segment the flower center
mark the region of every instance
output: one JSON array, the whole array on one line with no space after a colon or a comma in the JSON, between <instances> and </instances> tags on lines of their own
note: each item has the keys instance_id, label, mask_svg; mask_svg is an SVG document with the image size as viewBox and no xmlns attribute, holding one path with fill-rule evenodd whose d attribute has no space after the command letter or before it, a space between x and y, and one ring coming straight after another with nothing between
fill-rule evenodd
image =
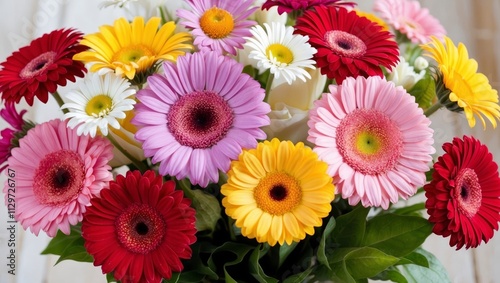
<instances>
[{"instance_id":1,"label":"flower center","mask_svg":"<svg viewBox=\"0 0 500 283\"><path fill-rule=\"evenodd\" d=\"M346 163L358 172L371 175L379 174L387 171L393 168L402 152L403 146L402 133L394 122L388 118L386 114L377 110L369 109L358 109L348 114L341 122L337 130L337 146Z\"/></svg>"},{"instance_id":2,"label":"flower center","mask_svg":"<svg viewBox=\"0 0 500 283\"><path fill-rule=\"evenodd\" d=\"M458 208L460 212L469 218L472 218L479 210L481 206L482 197L481 188L477 175L474 170L469 168L465 168L459 172L455 180L455 186L453 190L453 197L457 200L458 204Z\"/></svg>"},{"instance_id":3,"label":"flower center","mask_svg":"<svg viewBox=\"0 0 500 283\"><path fill-rule=\"evenodd\" d=\"M168 127L171 133L180 144L194 148L208 148L215 144L220 140L224 138L227 132L232 125L234 116L231 108L228 104L222 97L215 93L210 91L203 91L190 93L181 97L171 108L167 116Z\"/></svg>"},{"instance_id":4,"label":"flower center","mask_svg":"<svg viewBox=\"0 0 500 283\"><path fill-rule=\"evenodd\" d=\"M97 117L103 117L107 115L108 115L111 110L113 103L112 98L104 94L100 94L100 95L95 96L91 99L88 102L85 108L86 113L90 116Z\"/></svg>"},{"instance_id":5,"label":"flower center","mask_svg":"<svg viewBox=\"0 0 500 283\"><path fill-rule=\"evenodd\" d=\"M281 172L269 173L266 177L261 179L254 191L254 197L259 208L268 213L274 215L282 215L293 210L301 202L302 196L302 190L297 180L288 174Z\"/></svg>"},{"instance_id":6,"label":"flower center","mask_svg":"<svg viewBox=\"0 0 500 283\"><path fill-rule=\"evenodd\" d=\"M201 17L199 21L201 28L206 35L213 39L219 39L227 37L234 29L234 21L232 15L228 11L216 7L212 7L205 12Z\"/></svg>"},{"instance_id":7,"label":"flower center","mask_svg":"<svg viewBox=\"0 0 500 283\"><path fill-rule=\"evenodd\" d=\"M281 44L277 43L268 46L266 50L266 54L269 59L274 61L275 60L283 64L289 64L292 62L294 58L293 54L289 48Z\"/></svg>"},{"instance_id":8,"label":"flower center","mask_svg":"<svg viewBox=\"0 0 500 283\"><path fill-rule=\"evenodd\" d=\"M40 162L34 174L33 191L36 198L41 204L45 204L53 206L63 206L77 198L82 188L85 177L85 169L84 164L80 156L75 152L67 150L61 150L47 154Z\"/></svg>"},{"instance_id":9,"label":"flower center","mask_svg":"<svg viewBox=\"0 0 500 283\"><path fill-rule=\"evenodd\" d=\"M346 32L337 30L330 30L325 35L325 40L330 49L338 55L347 57L358 58L362 56L366 53L367 48L365 44L361 39L356 36Z\"/></svg>"},{"instance_id":10,"label":"flower center","mask_svg":"<svg viewBox=\"0 0 500 283\"><path fill-rule=\"evenodd\" d=\"M32 60L23 68L19 74L19 76L23 79L28 79L37 76L43 72L54 62L57 55L57 53L53 51L49 51L44 53L43 53L38 56Z\"/></svg>"},{"instance_id":11,"label":"flower center","mask_svg":"<svg viewBox=\"0 0 500 283\"><path fill-rule=\"evenodd\" d=\"M160 214L152 207L146 204L133 204L127 208L116 218L115 225L119 242L127 249L132 252L142 254L147 254L157 248L162 243L166 230L165 222Z\"/></svg>"},{"instance_id":12,"label":"flower center","mask_svg":"<svg viewBox=\"0 0 500 283\"><path fill-rule=\"evenodd\" d=\"M153 56L153 52L143 45L134 45L132 46L124 47L116 53L114 55L112 59L112 62L119 62L127 64L132 62L134 63L138 62L141 58Z\"/></svg>"}]
</instances>

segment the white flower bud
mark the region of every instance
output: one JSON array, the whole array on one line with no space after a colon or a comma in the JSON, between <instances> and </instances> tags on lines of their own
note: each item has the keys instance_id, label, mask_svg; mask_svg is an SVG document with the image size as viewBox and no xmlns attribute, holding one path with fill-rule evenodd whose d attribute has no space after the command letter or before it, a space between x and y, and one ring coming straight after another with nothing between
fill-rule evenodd
<instances>
[{"instance_id":1,"label":"white flower bud","mask_svg":"<svg viewBox=\"0 0 500 283\"><path fill-rule=\"evenodd\" d=\"M422 70L426 69L429 65L428 61L424 58L425 57L420 56L415 59L414 66L416 70Z\"/></svg>"}]
</instances>

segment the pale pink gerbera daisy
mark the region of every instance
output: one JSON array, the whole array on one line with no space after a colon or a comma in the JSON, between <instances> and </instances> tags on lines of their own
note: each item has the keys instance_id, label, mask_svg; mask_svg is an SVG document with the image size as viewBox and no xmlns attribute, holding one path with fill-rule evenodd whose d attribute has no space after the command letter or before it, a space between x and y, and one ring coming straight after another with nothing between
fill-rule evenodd
<instances>
[{"instance_id":1,"label":"pale pink gerbera daisy","mask_svg":"<svg viewBox=\"0 0 500 283\"><path fill-rule=\"evenodd\" d=\"M430 37L434 36L438 38L443 38L447 32L437 19L430 14L428 8L421 8L419 1L409 0L375 0L374 11L380 13L381 18L385 20L387 24L393 27L397 31L403 34L414 43L426 43L430 41Z\"/></svg>"},{"instance_id":2,"label":"pale pink gerbera daisy","mask_svg":"<svg viewBox=\"0 0 500 283\"><path fill-rule=\"evenodd\" d=\"M256 22L247 19L258 7L252 7L254 0L202 0L194 1L187 1L193 11L181 9L177 10L177 15L181 20L181 24L192 31L194 38L194 43L200 50L207 49L216 51L220 53L228 53L236 56L236 49L242 49L245 42L244 37L252 36L249 30Z\"/></svg>"},{"instance_id":3,"label":"pale pink gerbera daisy","mask_svg":"<svg viewBox=\"0 0 500 283\"><path fill-rule=\"evenodd\" d=\"M414 194L419 186L423 186L426 180L425 172L429 170L428 164L432 159L431 154L435 152L433 145L433 130L429 127L430 121L416 103L414 98L401 87L397 87L391 82L379 77L359 77L355 78L349 77L340 85L331 85L329 89L331 93L325 93L310 112L309 131L308 140L316 145L314 150L322 160L329 164L329 172L333 177L339 193L353 205L361 201L363 206L380 206L387 210L389 202L396 203L400 197L406 199Z\"/></svg>"},{"instance_id":4,"label":"pale pink gerbera daisy","mask_svg":"<svg viewBox=\"0 0 500 283\"><path fill-rule=\"evenodd\" d=\"M66 122L57 119L37 125L29 131L19 142L19 147L14 148L8 161L10 168L15 171L16 191L16 208L15 217L21 224L25 230L29 228L36 235L43 229L50 237L54 237L59 229L66 234L70 234L70 225L74 225L81 221L83 215L93 196L98 196L101 189L113 178L108 163L112 158L112 146L109 141L101 137L78 136L76 130L69 129ZM8 189L7 184L4 188L5 193Z\"/></svg>"},{"instance_id":5,"label":"pale pink gerbera daisy","mask_svg":"<svg viewBox=\"0 0 500 283\"><path fill-rule=\"evenodd\" d=\"M263 102L264 92L259 83L246 74L242 73L243 66L235 60L212 51L205 51L178 57L177 64L168 62L164 63L164 75L156 74L148 78L148 87L138 92L137 97L140 102L136 107L136 117L131 121L139 127L135 137L143 143L145 156L152 157L152 163L160 162L159 171L162 175L171 175L180 179L188 177L192 183L205 187L210 181L217 182L219 177L218 170L227 171L231 161L237 158L243 148L256 148L257 139L265 139L267 135L259 128L268 125L270 121L266 114L270 112L269 104Z\"/></svg>"}]
</instances>

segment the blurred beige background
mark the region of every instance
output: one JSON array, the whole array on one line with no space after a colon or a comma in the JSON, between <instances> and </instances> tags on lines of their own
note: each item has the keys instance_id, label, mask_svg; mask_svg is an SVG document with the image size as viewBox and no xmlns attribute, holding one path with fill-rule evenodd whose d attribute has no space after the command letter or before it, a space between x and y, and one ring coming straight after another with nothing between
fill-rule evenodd
<instances>
[{"instance_id":1,"label":"blurred beige background","mask_svg":"<svg viewBox=\"0 0 500 283\"><path fill-rule=\"evenodd\" d=\"M0 0L0 61L4 61L12 52L27 44L34 38L58 28L75 27L86 33L95 32L99 25L112 23L115 18L125 14L119 9L98 9L99 0L20 0L14 1ZM500 0L421 0L422 5L429 8L434 16L439 19L455 43L460 41L467 45L470 56L479 62L479 70L488 76L494 88L500 89L500 55L497 51L500 41L500 27L499 22ZM90 264L65 262L53 267L56 258L38 255L49 239L43 235L36 237L29 232L23 232L19 224L17 231L17 255L16 276L7 274L6 257L8 250L7 212L5 206L0 205L0 283L63 283L106 282L99 268L95 268ZM448 246L448 239L432 235L425 244L426 248L432 252L442 261L449 273L453 283L487 283L500 282L500 237L498 233L488 244L482 244L478 249L456 251ZM492 130L490 125L485 132L480 126L470 130L463 116L445 111L439 111L432 118L435 131L435 145L439 155L441 145L456 136L471 134L477 137L487 144L495 156L495 160L500 164L500 129ZM60 115L54 101L49 101L48 106L35 105L35 111L30 111L26 118L41 122ZM370 11L374 0L359 0L359 8ZM5 128L5 123L0 120L0 129ZM4 182L6 176L0 176L0 183ZM179 0L168 0L175 3Z\"/></svg>"}]
</instances>

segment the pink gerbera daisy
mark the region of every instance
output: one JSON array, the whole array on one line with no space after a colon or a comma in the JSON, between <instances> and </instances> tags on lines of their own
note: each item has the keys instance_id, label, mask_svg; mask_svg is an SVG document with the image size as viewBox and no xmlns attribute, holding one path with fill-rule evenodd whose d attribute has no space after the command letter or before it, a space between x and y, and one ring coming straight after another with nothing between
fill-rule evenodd
<instances>
[{"instance_id":1,"label":"pink gerbera daisy","mask_svg":"<svg viewBox=\"0 0 500 283\"><path fill-rule=\"evenodd\" d=\"M200 50L207 49L216 51L220 53L229 53L236 56L236 49L242 49L245 42L244 37L252 36L249 30L257 22L246 19L258 8L252 7L254 0L241 0L237 1L231 0L208 0L192 1L187 1L193 11L181 9L177 10L177 16L181 19L181 23L188 29L192 29L192 33L194 37L194 45L197 45Z\"/></svg>"},{"instance_id":2,"label":"pink gerbera daisy","mask_svg":"<svg viewBox=\"0 0 500 283\"><path fill-rule=\"evenodd\" d=\"M432 16L427 8L421 8L419 1L407 0L375 0L374 11L378 12L385 21L397 31L405 35L414 43L427 43L430 39L431 35L441 39L445 36L446 32L444 28L437 19Z\"/></svg>"},{"instance_id":3,"label":"pink gerbera daisy","mask_svg":"<svg viewBox=\"0 0 500 283\"><path fill-rule=\"evenodd\" d=\"M284 13L290 13L294 11L304 11L312 8L318 6L335 6L339 7L350 8L354 7L357 4L353 2L348 2L340 0L267 0L262 6L262 10L269 10L272 6L277 6L277 10L280 15Z\"/></svg>"},{"instance_id":4,"label":"pink gerbera daisy","mask_svg":"<svg viewBox=\"0 0 500 283\"><path fill-rule=\"evenodd\" d=\"M164 75L157 74L148 78L148 87L138 92L137 97L140 102L136 107L136 115L132 122L139 126L136 137L143 145L145 155L152 158L152 163L160 162L159 170L160 174L175 176L180 179L189 177L192 183L205 187L210 181L218 182L218 170L227 171L231 161L237 158L243 148L254 148L257 144L257 139L265 139L266 135L260 128L271 123L266 114L271 111L269 105L263 101L264 92L259 83L246 74L242 73L243 66L230 58L211 51L205 51L178 57L177 65L169 62L164 63Z\"/></svg>"},{"instance_id":5,"label":"pink gerbera daisy","mask_svg":"<svg viewBox=\"0 0 500 283\"><path fill-rule=\"evenodd\" d=\"M322 160L329 164L329 173L333 176L339 192L352 206L360 202L365 206L380 206L386 210L390 202L396 203L400 197L406 199L414 194L417 188L424 185L426 178L425 174L429 169L428 164L432 159L431 154L435 152L433 145L433 130L429 127L430 121L416 103L414 98L401 87L397 87L391 82L379 77L348 78L340 85L331 85L329 89L331 93L325 93L310 112L309 131L308 140L316 145L314 149Z\"/></svg>"},{"instance_id":6,"label":"pink gerbera daisy","mask_svg":"<svg viewBox=\"0 0 500 283\"><path fill-rule=\"evenodd\" d=\"M1 137L0 141L0 172L2 172L8 165L1 166L1 165L5 163L10 156L10 152L12 148L12 142L15 136L15 133L23 130L24 121L23 117L27 110L23 110L19 113L16 111L14 102L7 102L4 109L0 110L0 116L12 127L3 129L0 133Z\"/></svg>"},{"instance_id":7,"label":"pink gerbera daisy","mask_svg":"<svg viewBox=\"0 0 500 283\"><path fill-rule=\"evenodd\" d=\"M16 208L15 217L25 229L29 228L36 235L42 230L52 237L56 235L59 228L65 234L70 234L70 225L74 225L82 220L82 215L93 196L97 196L102 188L113 178L108 163L112 157L112 146L109 141L101 137L78 136L75 130L68 128L66 122L57 119L37 125L29 131L19 142L19 147L14 148L8 161L9 165L16 173ZM9 188L5 185L4 192Z\"/></svg>"}]
</instances>

